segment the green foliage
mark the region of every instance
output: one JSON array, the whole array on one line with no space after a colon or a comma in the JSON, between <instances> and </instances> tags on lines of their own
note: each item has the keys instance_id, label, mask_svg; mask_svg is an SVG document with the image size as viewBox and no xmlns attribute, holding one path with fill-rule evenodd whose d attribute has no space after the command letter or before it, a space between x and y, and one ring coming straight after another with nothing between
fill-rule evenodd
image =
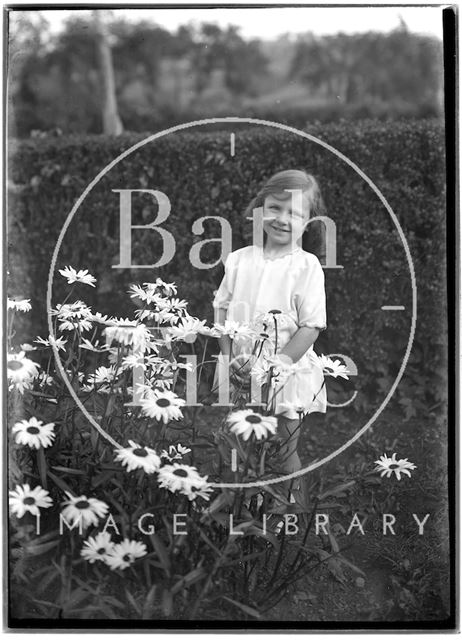
<instances>
[{"instance_id":1,"label":"green foliage","mask_svg":"<svg viewBox=\"0 0 462 640\"><path fill-rule=\"evenodd\" d=\"M410 33L406 28L400 28L388 33L377 33L371 32L349 35L341 33L320 38L303 39L297 43L291 67L291 74L293 78L299 79L313 89L339 99L343 103L363 102L365 98L370 99L388 100L390 96L409 102L421 101L427 99L437 101L438 91L442 91L442 45L434 38Z\"/></svg>"},{"instance_id":2,"label":"green foliage","mask_svg":"<svg viewBox=\"0 0 462 640\"><path fill-rule=\"evenodd\" d=\"M352 403L359 412L372 396L375 403L384 398L402 363L410 330L411 291L409 271L403 247L394 224L376 194L353 169L324 148L298 136L263 127L254 130L236 125L236 156L229 156L229 134L212 126L193 132L178 132L145 145L116 165L87 196L65 235L57 266L88 268L98 279L98 287L89 303L106 313L128 314L126 292L131 282L161 278L176 282L180 293L189 295L191 314L210 320L212 316L211 300L222 276L222 266L193 272L188 254L195 241L222 236L218 222L208 221L203 236L192 235L192 224L202 216L222 216L232 224L234 250L251 242L251 223L244 219L243 211L262 183L276 171L290 167L307 169L319 179L329 215L337 226L337 262L344 269L326 269L328 328L316 341L317 352L350 355L359 368L355 388L365 392ZM416 334L405 375L398 389L406 418L411 418L413 409L445 401L446 347L446 254L444 136L439 121L388 124L368 121L350 125L313 126L309 131L350 158L374 182L393 209L406 237L416 274L418 304ZM34 331L44 333L46 286L52 252L63 224L81 192L108 163L146 136L126 134L115 139L100 136L44 137L15 143L11 148L10 241L10 264L13 274L9 293L32 297ZM177 246L173 261L158 269L111 269L119 260L119 197L114 188L157 189L167 193L173 210L163 227L173 234ZM157 233L133 231L133 263L151 264L158 259L163 248ZM145 195L134 196L133 223L146 224L155 218L152 200ZM208 243L200 254L203 262L215 262L219 256L220 243ZM313 223L307 248L324 260L318 232ZM381 305L405 305L406 312L383 312ZM55 281L53 300L64 299L63 284ZM339 389L337 402L344 402L353 392ZM330 397L336 398L337 390L332 387Z\"/></svg>"},{"instance_id":3,"label":"green foliage","mask_svg":"<svg viewBox=\"0 0 462 640\"><path fill-rule=\"evenodd\" d=\"M240 35L238 27L231 25L224 29L214 24L182 25L174 33L146 20L137 23L106 15L112 53L119 115L126 130L137 131L159 129L191 119L230 114L266 118L301 126L312 120L329 121L339 118L433 116L442 112L442 44L439 40L398 29L388 34L373 32L349 35L339 34L317 38L310 33L302 34L295 41L286 35L273 40L248 40ZM8 85L10 100L9 126L14 135L26 136L35 130L48 130L57 126L66 133L102 132L102 106L101 78L97 60L94 20L74 13L58 33L51 34L41 12L10 12Z\"/></svg>"},{"instance_id":4,"label":"green foliage","mask_svg":"<svg viewBox=\"0 0 462 640\"><path fill-rule=\"evenodd\" d=\"M277 434L240 439L221 415L209 416L208 423L199 424L197 407L183 407L185 414L148 416L141 404L133 405L133 372L124 366L125 357L135 350L133 324L127 333L98 316L93 316L83 302L73 301L87 318L68 331L61 321L72 311L64 303L55 319L54 333L65 331L62 359L75 392L99 426L97 431L74 403L57 372L49 346L42 346L37 354L46 373L45 378L23 372L26 387L22 390L9 372L9 453L16 472L11 487L20 482L15 491L46 490L50 504L37 505L47 509L40 531L34 525L30 503L19 492L11 503L13 514L10 521L12 617L19 620L30 617L72 619L193 619L258 618L286 594L287 586L295 583L324 563L335 576L341 564L356 568L342 556L334 535L320 550L317 532L312 530L317 507L333 506L326 498L344 496L344 482L310 498L301 485L290 503L287 489L281 482L250 488L249 483L279 478L287 452L285 435ZM171 400L180 401L175 392L180 376L174 375L183 340L162 343L159 333L139 324L147 340L144 344L146 390L156 398L168 387ZM97 557L85 559L83 533L88 541L102 531L110 535L112 544L121 537L142 546L137 564L128 551L122 556L130 563L109 568L99 548ZM57 529L59 506L66 494L87 511L97 499L110 513L104 524L93 518L79 528ZM52 441L32 448L30 438L41 429L32 426L27 443L12 434L17 431L15 406L21 406L21 415L40 416L53 431ZM150 318L170 300L178 322L185 312L175 301L176 292L159 283L143 291L158 296L142 306ZM155 467L124 467L114 449L128 443L139 455L141 442L148 444ZM173 487L160 478L166 472L176 479L190 475L188 487ZM193 349L205 356L205 344L200 340L188 343ZM236 469L227 469L232 449L238 452ZM14 336L15 311L9 310L9 336ZM213 487L209 482L235 482L239 487ZM60 512L74 524L83 514ZM177 531L175 516L180 516L186 529ZM92 328L92 338L82 345L83 334ZM171 318L162 321L166 330L176 324ZM277 418L266 416L267 424L276 426ZM146 518L156 523L146 528L140 523ZM67 299L75 296L76 288L72 284ZM149 356L153 349L155 354L168 353L169 357ZM100 346L106 337L109 342L102 352ZM182 470L174 469L177 460L181 460ZM179 436L191 449L176 441ZM112 366L97 365L109 361Z\"/></svg>"}]
</instances>

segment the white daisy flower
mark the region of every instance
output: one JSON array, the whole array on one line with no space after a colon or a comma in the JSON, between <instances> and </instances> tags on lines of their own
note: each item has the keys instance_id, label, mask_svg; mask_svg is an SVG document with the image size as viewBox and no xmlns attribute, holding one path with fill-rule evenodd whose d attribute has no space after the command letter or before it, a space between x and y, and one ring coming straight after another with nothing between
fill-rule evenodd
<instances>
[{"instance_id":1,"label":"white daisy flower","mask_svg":"<svg viewBox=\"0 0 462 640\"><path fill-rule=\"evenodd\" d=\"M169 375L165 376L157 377L151 381L151 385L152 384L156 392L161 393L166 392L170 390L173 384L173 377Z\"/></svg>"},{"instance_id":2,"label":"white daisy flower","mask_svg":"<svg viewBox=\"0 0 462 640\"><path fill-rule=\"evenodd\" d=\"M90 308L82 301L79 300L72 303L64 304L58 304L56 309L52 310L52 315L57 315L60 322L59 329L62 331L75 331L73 330L87 331L91 329L93 325L91 321L92 313Z\"/></svg>"},{"instance_id":3,"label":"white daisy flower","mask_svg":"<svg viewBox=\"0 0 462 640\"><path fill-rule=\"evenodd\" d=\"M111 538L109 533L105 532L100 532L94 537L90 537L85 541L80 553L83 558L92 564L97 561L101 561L105 562L107 555L114 549L114 543Z\"/></svg>"},{"instance_id":4,"label":"white daisy flower","mask_svg":"<svg viewBox=\"0 0 462 640\"><path fill-rule=\"evenodd\" d=\"M40 447L47 448L53 444L53 439L56 437L54 431L54 423L43 424L43 421L39 421L34 417L32 417L28 420L23 420L15 424L12 429L12 433L16 433L15 442L19 444L27 445L31 448L39 449Z\"/></svg>"},{"instance_id":5,"label":"white daisy flower","mask_svg":"<svg viewBox=\"0 0 462 640\"><path fill-rule=\"evenodd\" d=\"M160 487L165 488L174 493L178 491L184 494L192 501L201 493L202 497L207 496L210 488L207 482L207 477L200 476L196 468L185 464L174 463L171 465L166 465L160 468L157 479Z\"/></svg>"},{"instance_id":6,"label":"white daisy flower","mask_svg":"<svg viewBox=\"0 0 462 640\"><path fill-rule=\"evenodd\" d=\"M80 518L84 528L90 525L98 525L98 518L103 518L107 513L109 508L106 503L94 498L88 498L84 495L80 496L73 496L70 492L66 491L68 499L61 503L64 508L62 512L63 517L72 524L78 523Z\"/></svg>"},{"instance_id":7,"label":"white daisy flower","mask_svg":"<svg viewBox=\"0 0 462 640\"><path fill-rule=\"evenodd\" d=\"M71 379L74 379L75 376L80 384L84 383L85 375L83 372L79 371L76 373L69 369L70 368L66 369L66 372Z\"/></svg>"},{"instance_id":8,"label":"white daisy flower","mask_svg":"<svg viewBox=\"0 0 462 640\"><path fill-rule=\"evenodd\" d=\"M105 562L112 570L129 568L128 567L136 561L135 560L144 556L147 554L146 544L125 538L122 542L114 545L110 552L106 555Z\"/></svg>"},{"instance_id":9,"label":"white daisy flower","mask_svg":"<svg viewBox=\"0 0 462 640\"><path fill-rule=\"evenodd\" d=\"M126 465L128 472L141 468L147 473L150 474L158 471L161 463L161 459L154 450L148 447L138 445L135 441L129 440L130 447L118 449L116 453L115 460L120 461L122 465Z\"/></svg>"},{"instance_id":10,"label":"white daisy flower","mask_svg":"<svg viewBox=\"0 0 462 640\"><path fill-rule=\"evenodd\" d=\"M181 459L185 455L190 452L191 452L191 448L184 447L180 444L175 445L170 445L168 452L164 449L161 453L161 458L167 458L170 462L174 460Z\"/></svg>"},{"instance_id":11,"label":"white daisy flower","mask_svg":"<svg viewBox=\"0 0 462 640\"><path fill-rule=\"evenodd\" d=\"M52 500L49 496L49 492L40 486L36 486L32 491L28 483L23 485L16 485L15 489L9 492L9 503L11 510L18 518L22 518L26 512L30 512L32 515L36 516L40 515L40 508L48 508L52 506Z\"/></svg>"},{"instance_id":12,"label":"white daisy flower","mask_svg":"<svg viewBox=\"0 0 462 640\"><path fill-rule=\"evenodd\" d=\"M163 296L169 297L177 294L177 286L173 283L168 283L164 282L161 278L157 278L155 283L143 283L145 287L149 289L153 289Z\"/></svg>"},{"instance_id":13,"label":"white daisy flower","mask_svg":"<svg viewBox=\"0 0 462 640\"><path fill-rule=\"evenodd\" d=\"M228 423L232 432L242 436L244 440L248 440L253 434L257 440L268 437L269 433L275 434L277 427L277 419L272 416L263 416L251 410L240 410L230 414L227 418Z\"/></svg>"},{"instance_id":14,"label":"white daisy flower","mask_svg":"<svg viewBox=\"0 0 462 640\"><path fill-rule=\"evenodd\" d=\"M104 331L107 345L109 346L114 342L118 342L123 345L132 346L135 348L142 348L146 351L152 340L152 336L149 328L139 322L126 320L122 323L118 323L114 325L107 325Z\"/></svg>"},{"instance_id":15,"label":"white daisy flower","mask_svg":"<svg viewBox=\"0 0 462 640\"><path fill-rule=\"evenodd\" d=\"M104 352L109 351L110 347L105 344L101 343L97 340L93 343L89 340L85 338L81 338L82 341L79 345L81 349L85 349L93 352L100 353Z\"/></svg>"},{"instance_id":16,"label":"white daisy flower","mask_svg":"<svg viewBox=\"0 0 462 640\"><path fill-rule=\"evenodd\" d=\"M187 313L186 310L188 303L186 300L182 300L178 298L170 298L164 301L165 305L165 309L173 313L180 315L184 315Z\"/></svg>"},{"instance_id":17,"label":"white daisy flower","mask_svg":"<svg viewBox=\"0 0 462 640\"><path fill-rule=\"evenodd\" d=\"M336 378L341 377L347 380L349 379L347 374L350 373L344 364L339 360L332 360L329 356L322 355L318 357L318 361L322 368L325 376L330 376Z\"/></svg>"},{"instance_id":18,"label":"white daisy flower","mask_svg":"<svg viewBox=\"0 0 462 640\"><path fill-rule=\"evenodd\" d=\"M93 321L101 324L105 324L109 321L109 317L106 315L102 314L99 312L94 312L96 313L92 313L89 319Z\"/></svg>"},{"instance_id":19,"label":"white daisy flower","mask_svg":"<svg viewBox=\"0 0 462 640\"><path fill-rule=\"evenodd\" d=\"M37 347L35 347L32 345L28 343L22 343L20 346L20 350L26 352L33 351L37 350Z\"/></svg>"},{"instance_id":20,"label":"white daisy flower","mask_svg":"<svg viewBox=\"0 0 462 640\"><path fill-rule=\"evenodd\" d=\"M155 291L154 289L150 288L143 289L140 285L131 285L129 290L131 298L137 298L144 302L148 304L157 303L161 298L160 294Z\"/></svg>"},{"instance_id":21,"label":"white daisy flower","mask_svg":"<svg viewBox=\"0 0 462 640\"><path fill-rule=\"evenodd\" d=\"M85 390L95 390L105 393L110 392L110 387L116 379L118 374L114 366L109 366L111 367L101 366L96 369L95 373L89 375L85 386Z\"/></svg>"},{"instance_id":22,"label":"white daisy flower","mask_svg":"<svg viewBox=\"0 0 462 640\"><path fill-rule=\"evenodd\" d=\"M183 492L187 496L190 501L196 500L199 496L205 500L210 501L210 494L213 493L213 489L208 483L204 482L201 486L192 486L188 492Z\"/></svg>"},{"instance_id":23,"label":"white daisy flower","mask_svg":"<svg viewBox=\"0 0 462 640\"><path fill-rule=\"evenodd\" d=\"M191 362L183 363L175 361L176 362L168 362L167 365L170 370L175 371L178 369L181 369L189 371L193 371L194 369L193 365Z\"/></svg>"},{"instance_id":24,"label":"white daisy flower","mask_svg":"<svg viewBox=\"0 0 462 640\"><path fill-rule=\"evenodd\" d=\"M54 381L53 377L44 372L41 372L38 377L37 380L41 388L42 387L51 386L53 385L55 381Z\"/></svg>"},{"instance_id":25,"label":"white daisy flower","mask_svg":"<svg viewBox=\"0 0 462 640\"><path fill-rule=\"evenodd\" d=\"M137 322L128 318L124 318L112 316L108 319L108 326L113 327L124 326L122 327L126 326L129 328L137 325Z\"/></svg>"},{"instance_id":26,"label":"white daisy flower","mask_svg":"<svg viewBox=\"0 0 462 640\"><path fill-rule=\"evenodd\" d=\"M177 420L183 417L180 407L184 405L185 401L172 392L168 391L154 391L151 397L141 400L140 404L142 408L142 412L146 415L159 421L161 420L166 424L172 419Z\"/></svg>"},{"instance_id":27,"label":"white daisy flower","mask_svg":"<svg viewBox=\"0 0 462 640\"><path fill-rule=\"evenodd\" d=\"M139 310L135 311L135 316L139 318L140 320L146 316L152 321L154 321L160 326L176 324L180 320L180 315L184 315L187 311L181 310L175 311L167 298L158 297L155 301L154 309L149 310L147 315L144 310ZM181 301L175 301L179 303Z\"/></svg>"},{"instance_id":28,"label":"white daisy flower","mask_svg":"<svg viewBox=\"0 0 462 640\"><path fill-rule=\"evenodd\" d=\"M51 315L57 315L59 319L64 320L84 319L91 320L92 316L91 308L86 305L83 301L79 300L72 303L61 304L57 304L56 309L52 310Z\"/></svg>"},{"instance_id":29,"label":"white daisy flower","mask_svg":"<svg viewBox=\"0 0 462 640\"><path fill-rule=\"evenodd\" d=\"M270 367L266 359L260 359L251 367L251 375L254 376L258 384L258 385L262 386L270 381Z\"/></svg>"},{"instance_id":30,"label":"white daisy flower","mask_svg":"<svg viewBox=\"0 0 462 640\"><path fill-rule=\"evenodd\" d=\"M133 368L138 366L145 370L150 368L155 372L160 371L160 367L165 364L165 360L157 356L151 355L139 354L131 354L122 358L121 367L124 369Z\"/></svg>"},{"instance_id":31,"label":"white daisy flower","mask_svg":"<svg viewBox=\"0 0 462 640\"><path fill-rule=\"evenodd\" d=\"M129 293L131 298L138 298L141 300L145 301L145 295L146 295L144 290L140 285L136 284L133 284L129 286L128 294Z\"/></svg>"},{"instance_id":32,"label":"white daisy flower","mask_svg":"<svg viewBox=\"0 0 462 640\"><path fill-rule=\"evenodd\" d=\"M27 312L31 310L30 299L13 299L7 298L7 309L12 309L16 311Z\"/></svg>"},{"instance_id":33,"label":"white daisy flower","mask_svg":"<svg viewBox=\"0 0 462 640\"><path fill-rule=\"evenodd\" d=\"M49 347L53 345L57 348L58 351L65 351L65 347L67 340L62 337L55 338L50 334L47 339L40 337L36 337L38 338L33 341L44 346Z\"/></svg>"},{"instance_id":34,"label":"white daisy flower","mask_svg":"<svg viewBox=\"0 0 462 640\"><path fill-rule=\"evenodd\" d=\"M401 474L405 474L410 477L412 477L410 471L416 469L416 465L408 461L408 458L397 460L396 457L396 453L394 453L390 459L386 454L380 456L379 460L374 463L378 465L374 471L381 472L381 477L386 476L388 479L394 473L399 481L401 478Z\"/></svg>"},{"instance_id":35,"label":"white daisy flower","mask_svg":"<svg viewBox=\"0 0 462 640\"><path fill-rule=\"evenodd\" d=\"M159 394L170 392L169 390L173 383L173 379L172 374L167 372L165 375L160 371L153 371L153 375L149 377L148 384L144 384L138 383L137 386L138 397L144 400L151 400L155 402Z\"/></svg>"},{"instance_id":36,"label":"white daisy flower","mask_svg":"<svg viewBox=\"0 0 462 640\"><path fill-rule=\"evenodd\" d=\"M280 354L276 354L264 358L265 362L265 367L267 367L271 374L271 382L272 386L281 386L285 385L288 379L297 373L307 373L311 372L313 366L311 362L302 367L301 364L292 362L289 358Z\"/></svg>"},{"instance_id":37,"label":"white daisy flower","mask_svg":"<svg viewBox=\"0 0 462 640\"><path fill-rule=\"evenodd\" d=\"M169 329L169 333L172 340L182 340L189 343L194 342L198 334L209 336L212 335L212 329L208 328L205 320L200 320L197 318L191 317L181 318L180 323L176 326Z\"/></svg>"},{"instance_id":38,"label":"white daisy flower","mask_svg":"<svg viewBox=\"0 0 462 640\"><path fill-rule=\"evenodd\" d=\"M224 324L216 323L214 324L214 328L217 332L219 336L228 335L231 339L239 341L251 338L255 338L255 331L250 325L226 319Z\"/></svg>"},{"instance_id":39,"label":"white daisy flower","mask_svg":"<svg viewBox=\"0 0 462 640\"><path fill-rule=\"evenodd\" d=\"M138 321L143 322L146 320L154 320L155 318L155 312L145 309L138 309L133 312L135 316Z\"/></svg>"},{"instance_id":40,"label":"white daisy flower","mask_svg":"<svg viewBox=\"0 0 462 640\"><path fill-rule=\"evenodd\" d=\"M72 267L68 266L68 267L59 270L59 272L63 277L67 279L68 284L72 284L76 282L89 285L95 288L96 278L90 274L89 274L88 270L79 270L78 272Z\"/></svg>"},{"instance_id":41,"label":"white daisy flower","mask_svg":"<svg viewBox=\"0 0 462 640\"><path fill-rule=\"evenodd\" d=\"M38 364L26 357L24 352L22 351L16 354L7 354L7 376L9 383L9 390L16 388L22 395L25 389L31 389L33 381L37 376L40 368Z\"/></svg>"},{"instance_id":42,"label":"white daisy flower","mask_svg":"<svg viewBox=\"0 0 462 640\"><path fill-rule=\"evenodd\" d=\"M59 331L77 331L81 332L88 331L92 329L92 324L89 320L83 319L78 319L74 320L65 320L59 323Z\"/></svg>"}]
</instances>

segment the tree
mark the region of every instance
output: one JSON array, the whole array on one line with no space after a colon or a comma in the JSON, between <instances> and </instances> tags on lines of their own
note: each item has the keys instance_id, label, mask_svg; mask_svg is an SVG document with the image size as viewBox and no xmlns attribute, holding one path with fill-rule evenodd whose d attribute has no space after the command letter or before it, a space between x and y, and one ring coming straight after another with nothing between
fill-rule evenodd
<instances>
[{"instance_id":1,"label":"tree","mask_svg":"<svg viewBox=\"0 0 462 640\"><path fill-rule=\"evenodd\" d=\"M103 133L111 135L119 135L123 130L122 124L118 113L115 89L114 73L112 59L111 49L108 40L108 36L106 26L102 19L100 10L95 10L92 12L95 23L95 34L96 38L100 72L102 84L102 97L103 103L102 107L103 117Z\"/></svg>"}]
</instances>

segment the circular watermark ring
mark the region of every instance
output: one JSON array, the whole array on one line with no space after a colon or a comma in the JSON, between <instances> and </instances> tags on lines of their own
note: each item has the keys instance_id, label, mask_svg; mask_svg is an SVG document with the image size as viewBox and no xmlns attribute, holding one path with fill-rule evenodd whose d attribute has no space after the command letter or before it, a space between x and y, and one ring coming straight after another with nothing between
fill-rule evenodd
<instances>
[{"instance_id":1,"label":"circular watermark ring","mask_svg":"<svg viewBox=\"0 0 462 640\"><path fill-rule=\"evenodd\" d=\"M411 351L416 329L417 311L417 290L414 266L406 238L397 218L390 205L373 181L353 162L339 151L319 138L290 126L265 120L230 116L193 121L172 127L147 137L123 152L103 169L89 184L73 206L64 223L53 251L48 277L46 302L49 333L55 339L52 323L51 305L54 274L58 255L65 235L69 226L83 201L97 183L117 164L136 150L153 141L173 133L194 127L220 123L245 123L273 127L302 137L323 147L334 154L348 165L364 180L377 196L389 214L397 230L404 249L411 278L412 292L412 313L410 333L404 357L395 379L388 393L369 421L341 446L328 455L300 470L280 477L246 483L209 483L213 488L250 488L276 484L300 477L326 464L342 453L361 437L371 426L382 412L392 397L404 373ZM58 349L52 340L52 347L58 369L74 401L88 421L100 434L117 449L123 448L101 426L86 409L76 394L60 360Z\"/></svg>"}]
</instances>

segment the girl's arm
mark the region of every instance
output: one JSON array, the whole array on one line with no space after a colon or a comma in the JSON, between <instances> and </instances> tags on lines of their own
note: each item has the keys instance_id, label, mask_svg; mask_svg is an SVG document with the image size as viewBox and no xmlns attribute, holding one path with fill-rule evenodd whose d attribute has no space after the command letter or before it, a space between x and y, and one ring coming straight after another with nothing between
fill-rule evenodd
<instances>
[{"instance_id":1,"label":"girl's arm","mask_svg":"<svg viewBox=\"0 0 462 640\"><path fill-rule=\"evenodd\" d=\"M295 363L304 355L309 348L316 340L320 332L318 329L302 326L298 330L283 349L281 349L280 354L287 356Z\"/></svg>"}]
</instances>

